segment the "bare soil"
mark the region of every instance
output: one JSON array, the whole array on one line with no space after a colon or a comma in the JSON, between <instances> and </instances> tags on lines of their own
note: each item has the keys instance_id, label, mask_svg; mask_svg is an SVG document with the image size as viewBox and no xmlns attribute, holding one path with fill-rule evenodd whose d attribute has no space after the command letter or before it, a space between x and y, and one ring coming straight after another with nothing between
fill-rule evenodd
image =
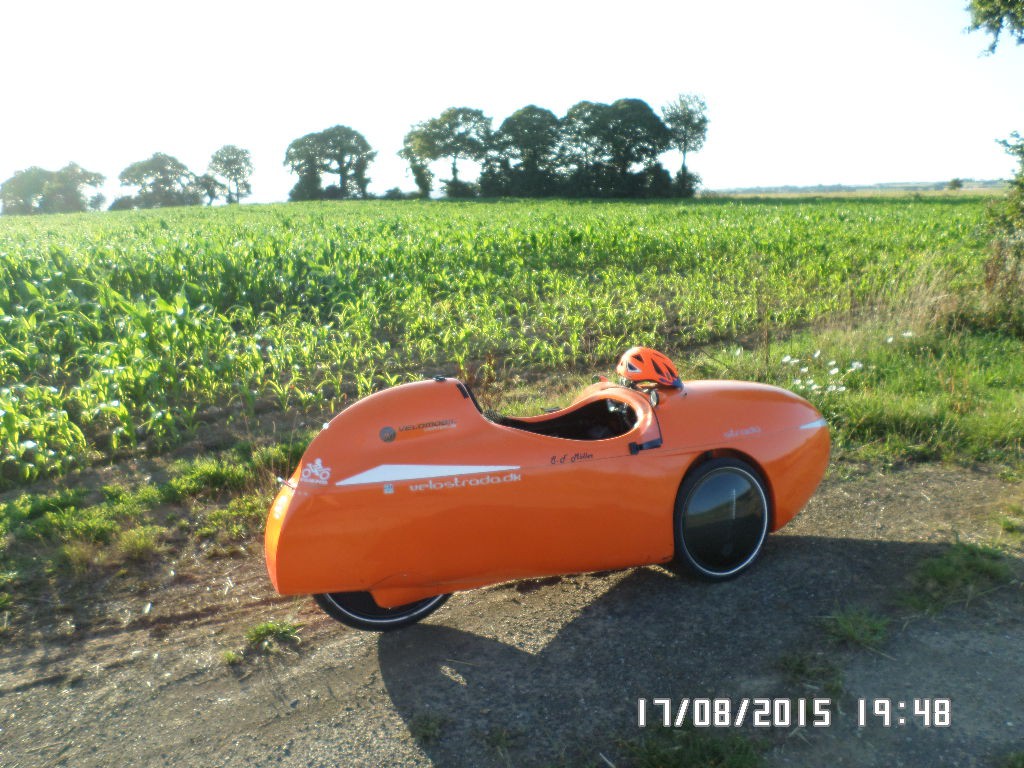
<instances>
[{"instance_id":1,"label":"bare soil","mask_svg":"<svg viewBox=\"0 0 1024 768\"><path fill-rule=\"evenodd\" d=\"M140 581L112 582L99 604L67 608L40 604L31 628L0 635L0 765L7 766L406 766L627 765L622 742L637 739L637 697L697 697L829 696L822 681L793 682L781 668L783 658L825 658L842 673L842 692L833 697L830 728L741 729L765 748L768 764L868 766L989 765L1024 745L1024 608L1019 549L1014 556L1017 581L931 616L915 614L899 602L915 564L954 539L991 542L998 535L993 506L1016 490L989 470L930 465L884 473L839 465L801 516L771 540L753 570L734 581L713 585L653 567L510 584L457 595L423 624L385 635L351 631L321 614L310 599L277 597L266 578L258 541L240 558L209 559L196 552L158 565ZM900 700L948 698L953 702L951 727L857 725L857 699L885 697ZM887 639L877 650L840 647L824 636L822 618L854 605L891 618ZM249 653L235 666L224 663L224 650L243 651L245 630L270 618L300 622L302 643L268 655Z\"/></svg>"}]
</instances>

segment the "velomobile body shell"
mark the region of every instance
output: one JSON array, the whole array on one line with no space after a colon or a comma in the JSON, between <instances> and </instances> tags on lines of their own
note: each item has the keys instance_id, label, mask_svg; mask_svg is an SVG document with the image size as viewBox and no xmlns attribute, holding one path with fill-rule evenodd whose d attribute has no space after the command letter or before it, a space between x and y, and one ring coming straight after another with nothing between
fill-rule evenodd
<instances>
[{"instance_id":1,"label":"velomobile body shell","mask_svg":"<svg viewBox=\"0 0 1024 768\"><path fill-rule=\"evenodd\" d=\"M771 502L771 530L781 528L805 505L825 473L830 447L827 426L813 406L788 391L765 385L727 381L688 381L684 390L663 390L656 408L644 392L602 381L587 388L568 408L503 424L486 418L465 386L454 379L435 379L398 386L369 396L338 415L311 442L290 482L282 487L271 508L266 529L266 560L272 584L283 594L369 591L380 606L400 605L429 596L516 579L665 562L674 556L674 508L681 481L694 464L712 456L737 456L753 464L763 476ZM624 433L600 439L543 435L546 427L569 424L575 431L590 415L625 407L629 427Z\"/></svg>"}]
</instances>

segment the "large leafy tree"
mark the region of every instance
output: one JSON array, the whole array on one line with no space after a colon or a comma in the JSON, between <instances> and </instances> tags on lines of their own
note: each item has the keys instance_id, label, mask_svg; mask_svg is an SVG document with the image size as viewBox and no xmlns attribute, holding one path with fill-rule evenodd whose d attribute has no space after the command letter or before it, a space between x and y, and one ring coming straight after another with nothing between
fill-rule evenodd
<instances>
[{"instance_id":1,"label":"large leafy tree","mask_svg":"<svg viewBox=\"0 0 1024 768\"><path fill-rule=\"evenodd\" d=\"M289 193L289 200L296 201L320 199L323 195L321 176L326 167L320 133L310 133L291 142L287 149L284 164L299 176L299 180Z\"/></svg>"},{"instance_id":2,"label":"large leafy tree","mask_svg":"<svg viewBox=\"0 0 1024 768\"><path fill-rule=\"evenodd\" d=\"M219 149L212 155L208 173L220 177L226 182L228 203L238 203L242 198L251 194L251 185L249 180L253 172L253 166L250 152L234 145L225 145Z\"/></svg>"},{"instance_id":3,"label":"large leafy tree","mask_svg":"<svg viewBox=\"0 0 1024 768\"><path fill-rule=\"evenodd\" d=\"M709 122L706 113L706 103L701 97L691 94L682 94L663 108L664 121L669 130L671 145L680 151L682 158L682 165L676 177L677 193L684 197L693 197L700 182L700 177L690 172L687 166L687 154L701 150L705 142Z\"/></svg>"},{"instance_id":4,"label":"large leafy tree","mask_svg":"<svg viewBox=\"0 0 1024 768\"><path fill-rule=\"evenodd\" d=\"M648 179L660 153L667 149L670 138L666 127L645 101L637 99L620 99L610 105L586 101L580 102L570 108L560 125L559 160L569 193L578 195L621 196L634 196L647 194Z\"/></svg>"},{"instance_id":5,"label":"large leafy tree","mask_svg":"<svg viewBox=\"0 0 1024 768\"><path fill-rule=\"evenodd\" d=\"M682 155L682 173L687 171L686 160L689 153L699 151L705 143L709 121L706 114L706 103L700 96L689 94L683 94L663 108L664 122L668 129L671 143Z\"/></svg>"},{"instance_id":6,"label":"large leafy tree","mask_svg":"<svg viewBox=\"0 0 1024 768\"><path fill-rule=\"evenodd\" d=\"M231 195L228 185L223 182L211 173L207 173L195 178L195 185L205 200L207 205L212 205L216 200L226 196L229 202L231 202Z\"/></svg>"},{"instance_id":7,"label":"large leafy tree","mask_svg":"<svg viewBox=\"0 0 1024 768\"><path fill-rule=\"evenodd\" d=\"M494 137L492 147L497 159L496 165L504 168L509 177L509 193L516 195L535 196L547 194L552 190L554 157L559 135L559 120L550 110L531 105L521 108L504 120Z\"/></svg>"},{"instance_id":8,"label":"large leafy tree","mask_svg":"<svg viewBox=\"0 0 1024 768\"><path fill-rule=\"evenodd\" d=\"M85 170L75 163L70 163L56 173L39 167L32 167L18 172L0 186L0 199L5 214L60 213L86 211L89 207L83 188L100 186L106 180L103 175Z\"/></svg>"},{"instance_id":9,"label":"large leafy tree","mask_svg":"<svg viewBox=\"0 0 1024 768\"><path fill-rule=\"evenodd\" d=\"M369 179L367 175L369 164L376 155L363 135L350 127L337 125L323 131L308 134L292 142L286 151L285 164L300 177L290 194L291 200L306 200L334 197L366 196ZM321 176L325 173L337 174L339 179L338 185L323 190Z\"/></svg>"},{"instance_id":10,"label":"large leafy tree","mask_svg":"<svg viewBox=\"0 0 1024 768\"><path fill-rule=\"evenodd\" d=\"M318 133L324 171L339 176L338 197L348 197L358 195L365 198L369 181L366 175L369 163L376 157L376 153L361 133L347 126L337 125Z\"/></svg>"},{"instance_id":11,"label":"large leafy tree","mask_svg":"<svg viewBox=\"0 0 1024 768\"><path fill-rule=\"evenodd\" d=\"M970 30L983 30L991 34L993 39L988 51L994 52L998 44L1001 34L1005 32L1019 44L1024 44L1024 0L971 0L968 9L971 14Z\"/></svg>"},{"instance_id":12,"label":"large leafy tree","mask_svg":"<svg viewBox=\"0 0 1024 768\"><path fill-rule=\"evenodd\" d=\"M416 134L413 140L417 145L421 157L431 161L451 157L452 181L459 183L457 162L461 158L483 161L491 142L491 119L480 110L466 107L452 107L443 111L440 116L431 119L414 127L411 133Z\"/></svg>"},{"instance_id":13,"label":"large leafy tree","mask_svg":"<svg viewBox=\"0 0 1024 768\"><path fill-rule=\"evenodd\" d=\"M116 201L118 208L129 207L148 208L193 205L201 204L204 194L197 184L197 177L178 159L164 153L156 153L148 159L134 163L125 168L119 176L122 186L138 186L138 191L134 197L130 199L130 207L121 197Z\"/></svg>"},{"instance_id":14,"label":"large leafy tree","mask_svg":"<svg viewBox=\"0 0 1024 768\"><path fill-rule=\"evenodd\" d=\"M422 197L429 197L432 190L433 174L429 167L430 160L429 155L428 138L420 126L414 126L403 140L403 148L397 153L400 157L408 162L413 178Z\"/></svg>"},{"instance_id":15,"label":"large leafy tree","mask_svg":"<svg viewBox=\"0 0 1024 768\"><path fill-rule=\"evenodd\" d=\"M70 163L53 174L45 187L41 206L44 212L57 213L86 211L89 205L83 188L101 186L106 178L101 174L89 171L74 163Z\"/></svg>"},{"instance_id":16,"label":"large leafy tree","mask_svg":"<svg viewBox=\"0 0 1024 768\"><path fill-rule=\"evenodd\" d=\"M52 176L52 172L37 166L33 166L19 171L0 185L0 200L3 206L2 213L8 215L21 215L39 213L43 213L42 204L46 186Z\"/></svg>"},{"instance_id":17,"label":"large leafy tree","mask_svg":"<svg viewBox=\"0 0 1024 768\"><path fill-rule=\"evenodd\" d=\"M646 168L654 164L661 153L668 149L670 137L666 126L644 100L628 98L614 101L605 113L605 138L611 162L621 176L625 176L635 164Z\"/></svg>"},{"instance_id":18,"label":"large leafy tree","mask_svg":"<svg viewBox=\"0 0 1024 768\"><path fill-rule=\"evenodd\" d=\"M608 105L584 100L573 105L560 121L557 151L559 167L564 177L566 191L571 194L584 196L597 194L601 192L603 178L608 176L609 150L607 143Z\"/></svg>"}]
</instances>

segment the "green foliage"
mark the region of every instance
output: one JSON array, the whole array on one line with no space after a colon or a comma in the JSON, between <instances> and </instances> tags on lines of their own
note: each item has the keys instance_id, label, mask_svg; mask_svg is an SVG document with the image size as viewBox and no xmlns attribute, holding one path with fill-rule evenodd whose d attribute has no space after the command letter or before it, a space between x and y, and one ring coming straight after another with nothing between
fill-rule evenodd
<instances>
[{"instance_id":1,"label":"green foliage","mask_svg":"<svg viewBox=\"0 0 1024 768\"><path fill-rule=\"evenodd\" d=\"M769 348L748 352L734 346L694 359L690 375L760 380L790 389L809 399L823 413L831 428L835 450L862 458L888 461L941 459L1016 462L1024 459L1024 415L1017 404L1024 387L1024 349L1016 339L992 333L978 334L950 333L935 327L915 333L897 319L886 322L875 321L852 331L800 332Z\"/></svg>"},{"instance_id":2,"label":"green foliage","mask_svg":"<svg viewBox=\"0 0 1024 768\"><path fill-rule=\"evenodd\" d=\"M225 145L213 153L209 167L210 173L217 175L225 179L228 192L228 203L239 203L241 199L251 194L251 186L248 180L254 171L250 152L234 145Z\"/></svg>"},{"instance_id":3,"label":"green foliage","mask_svg":"<svg viewBox=\"0 0 1024 768\"><path fill-rule=\"evenodd\" d=\"M498 375L527 370L563 371L604 366L635 342L675 349L769 330L774 334L869 307L906 304L922 274L934 275L951 295L965 295L984 286L985 204L976 198L759 202L702 202L685 205L576 204L563 202L435 205L413 202L142 211L123 216L3 217L0 229L0 482L10 486L140 447L160 451L195 431L201 410L213 404L253 409L263 400L285 409L330 414L354 397L431 372L469 369L490 358ZM994 352L986 366L998 368L997 342L986 342Z\"/></svg>"},{"instance_id":4,"label":"green foliage","mask_svg":"<svg viewBox=\"0 0 1024 768\"><path fill-rule=\"evenodd\" d=\"M126 559L141 562L149 560L156 555L160 547L160 540L163 528L153 525L142 525L121 532L118 537L117 548L120 555Z\"/></svg>"},{"instance_id":5,"label":"green foliage","mask_svg":"<svg viewBox=\"0 0 1024 768\"><path fill-rule=\"evenodd\" d=\"M997 768L1024 768L1024 751L1016 751L1002 756L996 764Z\"/></svg>"},{"instance_id":6,"label":"green foliage","mask_svg":"<svg viewBox=\"0 0 1024 768\"><path fill-rule=\"evenodd\" d=\"M993 39L988 52L995 52L1001 34L1005 32L1019 44L1024 43L1024 2L1020 0L970 0L968 8L971 14L971 23L969 29L973 31L981 29L991 34Z\"/></svg>"},{"instance_id":7,"label":"green foliage","mask_svg":"<svg viewBox=\"0 0 1024 768\"><path fill-rule=\"evenodd\" d=\"M445 196L452 199L464 199L476 197L479 191L476 185L453 178L449 180L443 180L442 185Z\"/></svg>"},{"instance_id":8,"label":"green foliage","mask_svg":"<svg viewBox=\"0 0 1024 768\"><path fill-rule=\"evenodd\" d=\"M161 490L162 497L168 501L177 501L187 498L192 498L202 494L242 490L252 481L251 468L243 463L220 458L203 458L195 461L178 463L172 468L173 476Z\"/></svg>"},{"instance_id":9,"label":"green foliage","mask_svg":"<svg viewBox=\"0 0 1024 768\"><path fill-rule=\"evenodd\" d=\"M839 698L844 693L844 684L841 670L825 653L818 651L791 652L779 659L779 668L785 676L787 683L800 691L801 695L805 695L808 690L821 693L835 699Z\"/></svg>"},{"instance_id":10,"label":"green foliage","mask_svg":"<svg viewBox=\"0 0 1024 768\"><path fill-rule=\"evenodd\" d=\"M561 122L557 154L563 194L581 197L646 197L645 174L632 172L633 166L640 165L646 169L656 165L658 155L669 147L670 135L664 123L643 100L636 99L620 99L610 105L587 101L579 102L571 107Z\"/></svg>"},{"instance_id":11,"label":"green foliage","mask_svg":"<svg viewBox=\"0 0 1024 768\"><path fill-rule=\"evenodd\" d=\"M688 727L676 729L651 728L635 743L625 745L630 758L628 765L632 768L689 768L697 766L705 766L709 768L754 768L763 764L763 751L757 743L747 736L737 733L720 733Z\"/></svg>"},{"instance_id":12,"label":"green foliage","mask_svg":"<svg viewBox=\"0 0 1024 768\"><path fill-rule=\"evenodd\" d=\"M709 121L706 114L707 106L703 98L694 94L681 94L677 99L665 106L662 111L665 123L670 134L672 145L681 152L683 159L681 173L686 174L686 158L688 153L698 151L703 147L706 137Z\"/></svg>"},{"instance_id":13,"label":"green foliage","mask_svg":"<svg viewBox=\"0 0 1024 768\"><path fill-rule=\"evenodd\" d=\"M311 133L293 141L286 150L285 163L300 179L290 194L290 200L295 201L322 199L341 199L357 196L366 197L369 180L366 174L369 164L376 155L362 134L348 126L336 125L321 132ZM321 173L338 174L338 185L322 189Z\"/></svg>"},{"instance_id":14,"label":"green foliage","mask_svg":"<svg viewBox=\"0 0 1024 768\"><path fill-rule=\"evenodd\" d=\"M502 167L501 159L507 162L502 189L482 192L486 195L509 195L519 197L540 197L552 194L555 188L555 154L559 133L559 120L551 111L532 105L518 110L504 120L493 138L492 150L500 161L496 163L492 162L492 168ZM484 180L482 176L480 187L484 188Z\"/></svg>"},{"instance_id":15,"label":"green foliage","mask_svg":"<svg viewBox=\"0 0 1024 768\"><path fill-rule=\"evenodd\" d=\"M426 744L434 743L442 736L444 728L451 720L445 715L427 712L420 712L410 718L408 725L410 733L417 741Z\"/></svg>"},{"instance_id":16,"label":"green foliage","mask_svg":"<svg viewBox=\"0 0 1024 768\"><path fill-rule=\"evenodd\" d=\"M839 611L823 619L823 626L827 634L837 641L866 648L876 648L884 641L887 627L889 622L887 618L873 614L865 609L854 607Z\"/></svg>"},{"instance_id":17,"label":"green foliage","mask_svg":"<svg viewBox=\"0 0 1024 768\"><path fill-rule=\"evenodd\" d=\"M265 519L272 499L262 494L251 494L233 498L226 506L216 508L206 514L197 529L197 537L214 539L219 543L245 540L261 527Z\"/></svg>"},{"instance_id":18,"label":"green foliage","mask_svg":"<svg viewBox=\"0 0 1024 768\"><path fill-rule=\"evenodd\" d=\"M926 559L919 563L912 576L912 587L906 598L907 604L915 609L929 611L936 610L954 602L968 602L982 593L1009 581L1012 577L1012 571L1004 556L995 548L957 541L940 554Z\"/></svg>"},{"instance_id":19,"label":"green foliage","mask_svg":"<svg viewBox=\"0 0 1024 768\"><path fill-rule=\"evenodd\" d=\"M198 178L178 159L164 153L155 153L149 159L133 163L124 169L119 176L122 186L133 186L139 189L130 200L130 207L141 208L155 208L179 206L197 205L203 200L203 192L197 184ZM127 207L124 203L120 207Z\"/></svg>"},{"instance_id":20,"label":"green foliage","mask_svg":"<svg viewBox=\"0 0 1024 768\"><path fill-rule=\"evenodd\" d=\"M297 465L306 447L315 435L315 430L308 430L294 436L292 440L263 447L251 452L249 462L255 472L265 472L270 478L287 477Z\"/></svg>"},{"instance_id":21,"label":"green foliage","mask_svg":"<svg viewBox=\"0 0 1024 768\"><path fill-rule=\"evenodd\" d=\"M271 652L277 647L283 645L294 645L300 643L301 639L298 634L301 625L281 620L270 620L251 627L245 634L246 643L252 648L264 652Z\"/></svg>"},{"instance_id":22,"label":"green foliage","mask_svg":"<svg viewBox=\"0 0 1024 768\"><path fill-rule=\"evenodd\" d=\"M58 171L52 172L35 166L18 172L0 185L0 203L4 214L68 213L86 211L88 207L98 208L98 205L87 204L83 187L97 187L105 181L105 177L100 174L87 171L73 162Z\"/></svg>"},{"instance_id":23,"label":"green foliage","mask_svg":"<svg viewBox=\"0 0 1024 768\"><path fill-rule=\"evenodd\" d=\"M464 190L459 185L457 162L460 158L482 161L491 143L491 118L484 115L482 111L466 107L449 107L438 116L414 127L405 138L404 149L409 159L423 163L444 158L451 158L452 182L456 184L456 190Z\"/></svg>"}]
</instances>

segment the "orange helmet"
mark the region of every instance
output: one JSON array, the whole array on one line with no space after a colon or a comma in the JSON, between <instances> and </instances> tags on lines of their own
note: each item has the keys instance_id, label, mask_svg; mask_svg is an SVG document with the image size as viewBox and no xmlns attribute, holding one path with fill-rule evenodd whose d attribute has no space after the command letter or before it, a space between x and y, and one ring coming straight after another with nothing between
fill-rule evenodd
<instances>
[{"instance_id":1,"label":"orange helmet","mask_svg":"<svg viewBox=\"0 0 1024 768\"><path fill-rule=\"evenodd\" d=\"M665 354L650 348L638 346L629 349L621 357L616 368L617 373L625 379L634 383L653 382L660 386L682 388L682 384L675 367L669 358Z\"/></svg>"}]
</instances>

